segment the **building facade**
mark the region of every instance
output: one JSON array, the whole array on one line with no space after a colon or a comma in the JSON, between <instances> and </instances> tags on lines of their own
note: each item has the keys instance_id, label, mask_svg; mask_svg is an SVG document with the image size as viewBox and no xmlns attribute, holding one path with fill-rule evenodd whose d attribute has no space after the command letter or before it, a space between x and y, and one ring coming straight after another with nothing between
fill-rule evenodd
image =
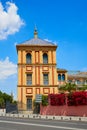
<instances>
[{"instance_id":1,"label":"building facade","mask_svg":"<svg viewBox=\"0 0 87 130\"><path fill-rule=\"evenodd\" d=\"M19 107L19 109L29 110L31 109L32 111L33 107L33 103L35 99L37 94L47 95L51 93L58 93L58 84L60 83L64 84L67 79L67 74L66 76L67 71L63 70L60 70L56 68L56 53L57 45L54 44L50 42L48 42L39 38L38 37L38 33L36 29L34 31L34 38L21 44L16 45L18 56L18 84L17 88L18 94L18 100L19 104L22 104Z\"/></svg>"},{"instance_id":2,"label":"building facade","mask_svg":"<svg viewBox=\"0 0 87 130\"><path fill-rule=\"evenodd\" d=\"M83 87L83 85L87 85L87 72L75 71L69 71L68 74L68 81L69 83L73 83L77 85L77 87Z\"/></svg>"},{"instance_id":3,"label":"building facade","mask_svg":"<svg viewBox=\"0 0 87 130\"><path fill-rule=\"evenodd\" d=\"M54 44L50 42L48 42L39 38L38 37L38 33L36 29L34 31L34 38L31 39L21 44L16 45L18 56L18 83L17 87L18 103L19 104L18 107L19 110L33 110L33 104L36 99L36 95L47 95L51 93L55 93L54 94L58 93L58 88L67 83L74 83L79 87L83 87L83 85L87 85L87 72L73 72L75 71L69 72L67 74L67 70L58 68L55 67L57 66L56 59L56 53L57 45Z\"/></svg>"}]
</instances>

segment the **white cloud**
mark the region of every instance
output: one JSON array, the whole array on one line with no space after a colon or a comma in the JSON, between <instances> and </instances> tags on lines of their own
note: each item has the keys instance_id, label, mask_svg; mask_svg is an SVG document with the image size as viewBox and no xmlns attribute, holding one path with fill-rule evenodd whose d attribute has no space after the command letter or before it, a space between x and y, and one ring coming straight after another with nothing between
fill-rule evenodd
<instances>
[{"instance_id":1,"label":"white cloud","mask_svg":"<svg viewBox=\"0 0 87 130\"><path fill-rule=\"evenodd\" d=\"M9 57L5 57L7 58L4 60L0 60L0 79L5 79L12 75L16 74L17 72L17 65L13 63L10 61L9 62Z\"/></svg>"},{"instance_id":2,"label":"white cloud","mask_svg":"<svg viewBox=\"0 0 87 130\"><path fill-rule=\"evenodd\" d=\"M56 45L59 44L55 41L53 41L48 39L44 39L45 41L53 43Z\"/></svg>"},{"instance_id":3,"label":"white cloud","mask_svg":"<svg viewBox=\"0 0 87 130\"><path fill-rule=\"evenodd\" d=\"M9 35L14 34L19 31L20 27L25 24L24 23L23 21L17 13L18 9L18 7L14 4L16 3L6 2L6 4L5 9L3 6L1 2L0 3L0 40L6 39L8 36Z\"/></svg>"}]
</instances>

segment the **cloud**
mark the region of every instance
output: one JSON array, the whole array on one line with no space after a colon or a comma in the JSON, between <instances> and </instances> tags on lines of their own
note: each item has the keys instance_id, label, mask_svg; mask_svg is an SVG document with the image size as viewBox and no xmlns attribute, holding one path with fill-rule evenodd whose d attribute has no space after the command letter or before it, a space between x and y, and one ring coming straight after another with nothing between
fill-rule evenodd
<instances>
[{"instance_id":1,"label":"cloud","mask_svg":"<svg viewBox=\"0 0 87 130\"><path fill-rule=\"evenodd\" d=\"M48 39L44 39L45 41L53 43L56 45L59 44L55 41L53 41Z\"/></svg>"},{"instance_id":2,"label":"cloud","mask_svg":"<svg viewBox=\"0 0 87 130\"><path fill-rule=\"evenodd\" d=\"M0 40L6 39L8 36L9 35L16 34L14 33L18 32L21 26L24 25L24 22L17 13L18 9L18 7L14 4L16 3L6 2L6 4L5 9L3 6L1 2L0 3Z\"/></svg>"},{"instance_id":3,"label":"cloud","mask_svg":"<svg viewBox=\"0 0 87 130\"><path fill-rule=\"evenodd\" d=\"M15 75L13 74L17 74L17 65L13 63L10 61L9 62L9 57L5 57L7 58L4 60L0 60L0 79L6 79L10 76Z\"/></svg>"}]
</instances>

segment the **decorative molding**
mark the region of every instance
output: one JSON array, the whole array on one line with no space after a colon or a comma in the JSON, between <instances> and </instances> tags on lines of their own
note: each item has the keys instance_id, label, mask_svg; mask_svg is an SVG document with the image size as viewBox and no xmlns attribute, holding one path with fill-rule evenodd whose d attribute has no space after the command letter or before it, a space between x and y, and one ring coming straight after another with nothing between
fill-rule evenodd
<instances>
[{"instance_id":1,"label":"decorative molding","mask_svg":"<svg viewBox=\"0 0 87 130\"><path fill-rule=\"evenodd\" d=\"M42 70L45 71L49 71L49 66L42 66Z\"/></svg>"},{"instance_id":2,"label":"decorative molding","mask_svg":"<svg viewBox=\"0 0 87 130\"><path fill-rule=\"evenodd\" d=\"M35 51L35 62L36 64L39 63L39 51Z\"/></svg>"},{"instance_id":3,"label":"decorative molding","mask_svg":"<svg viewBox=\"0 0 87 130\"><path fill-rule=\"evenodd\" d=\"M26 50L26 54L30 53L31 55L32 53L32 51Z\"/></svg>"},{"instance_id":4,"label":"decorative molding","mask_svg":"<svg viewBox=\"0 0 87 130\"><path fill-rule=\"evenodd\" d=\"M40 94L40 88L36 88L36 89L35 93L38 94Z\"/></svg>"},{"instance_id":5,"label":"decorative molding","mask_svg":"<svg viewBox=\"0 0 87 130\"><path fill-rule=\"evenodd\" d=\"M53 63L44 64L44 63L37 64L31 63L30 65L26 63L21 64L23 63L21 63L16 64L19 66L26 66L24 65L28 66L26 65L31 66L47 66L45 65L50 66L54 66L55 68L57 64Z\"/></svg>"},{"instance_id":6,"label":"decorative molding","mask_svg":"<svg viewBox=\"0 0 87 130\"><path fill-rule=\"evenodd\" d=\"M52 83L54 86L54 68L52 66Z\"/></svg>"},{"instance_id":7,"label":"decorative molding","mask_svg":"<svg viewBox=\"0 0 87 130\"><path fill-rule=\"evenodd\" d=\"M21 85L23 85L23 68L21 66Z\"/></svg>"},{"instance_id":8,"label":"decorative molding","mask_svg":"<svg viewBox=\"0 0 87 130\"><path fill-rule=\"evenodd\" d=\"M26 88L26 94L33 94L33 88Z\"/></svg>"},{"instance_id":9,"label":"decorative molding","mask_svg":"<svg viewBox=\"0 0 87 130\"><path fill-rule=\"evenodd\" d=\"M21 103L23 100L23 88L21 88Z\"/></svg>"},{"instance_id":10,"label":"decorative molding","mask_svg":"<svg viewBox=\"0 0 87 130\"><path fill-rule=\"evenodd\" d=\"M46 85L48 86L44 85L40 85L40 86L35 85L31 85L32 89L34 87L41 87L39 88L43 87L41 88L46 87L53 87L51 88L55 87L58 88L58 84L56 85ZM31 86L25 85L17 85L17 87L29 87Z\"/></svg>"},{"instance_id":11,"label":"decorative molding","mask_svg":"<svg viewBox=\"0 0 87 130\"><path fill-rule=\"evenodd\" d=\"M50 92L50 88L43 88L43 94L49 94Z\"/></svg>"},{"instance_id":12,"label":"decorative molding","mask_svg":"<svg viewBox=\"0 0 87 130\"><path fill-rule=\"evenodd\" d=\"M32 66L26 66L26 71L32 71Z\"/></svg>"}]
</instances>

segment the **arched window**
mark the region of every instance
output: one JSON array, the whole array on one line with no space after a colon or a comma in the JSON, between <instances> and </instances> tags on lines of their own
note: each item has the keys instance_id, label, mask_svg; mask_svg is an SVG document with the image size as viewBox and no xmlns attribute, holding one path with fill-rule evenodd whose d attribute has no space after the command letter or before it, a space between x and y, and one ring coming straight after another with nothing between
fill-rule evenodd
<instances>
[{"instance_id":1,"label":"arched window","mask_svg":"<svg viewBox=\"0 0 87 130\"><path fill-rule=\"evenodd\" d=\"M63 82L64 80L65 82L65 74L62 74L62 78L61 76Z\"/></svg>"},{"instance_id":2,"label":"arched window","mask_svg":"<svg viewBox=\"0 0 87 130\"><path fill-rule=\"evenodd\" d=\"M29 53L27 53L26 58L26 62L27 64L31 64L31 54Z\"/></svg>"},{"instance_id":3,"label":"arched window","mask_svg":"<svg viewBox=\"0 0 87 130\"><path fill-rule=\"evenodd\" d=\"M58 74L58 81L61 81L61 74Z\"/></svg>"},{"instance_id":4,"label":"arched window","mask_svg":"<svg viewBox=\"0 0 87 130\"><path fill-rule=\"evenodd\" d=\"M46 64L48 63L48 56L45 52L43 55L43 63Z\"/></svg>"}]
</instances>

